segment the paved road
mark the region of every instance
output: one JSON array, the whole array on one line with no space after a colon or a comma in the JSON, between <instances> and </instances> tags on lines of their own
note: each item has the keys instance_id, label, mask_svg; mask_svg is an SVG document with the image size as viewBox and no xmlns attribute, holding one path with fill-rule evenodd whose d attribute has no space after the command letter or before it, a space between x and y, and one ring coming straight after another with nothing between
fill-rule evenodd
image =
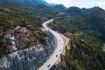
<instances>
[{"instance_id":1,"label":"paved road","mask_svg":"<svg viewBox=\"0 0 105 70\"><path fill-rule=\"evenodd\" d=\"M49 70L56 62L59 58L63 50L64 46L64 42L61 36L58 32L54 31L47 26L47 25L55 20L52 19L48 21L43 23L43 26L46 30L51 32L55 37L57 41L56 44L57 42L57 47L56 48L52 54L49 58L38 70Z\"/></svg>"}]
</instances>

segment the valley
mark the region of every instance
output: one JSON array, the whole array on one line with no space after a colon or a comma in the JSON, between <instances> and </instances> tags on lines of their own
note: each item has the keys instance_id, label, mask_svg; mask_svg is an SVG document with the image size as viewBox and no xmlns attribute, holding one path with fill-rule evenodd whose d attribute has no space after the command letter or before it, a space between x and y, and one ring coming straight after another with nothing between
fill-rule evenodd
<instances>
[{"instance_id":1,"label":"valley","mask_svg":"<svg viewBox=\"0 0 105 70\"><path fill-rule=\"evenodd\" d=\"M105 53L104 49L105 39L105 10L100 7L97 6L89 8L81 8L74 6L72 6L68 8L66 7L62 4L52 4L48 3L44 0L0 0L0 70L105 70ZM66 37L69 41L66 42ZM67 44L66 46L64 45Z\"/></svg>"}]
</instances>

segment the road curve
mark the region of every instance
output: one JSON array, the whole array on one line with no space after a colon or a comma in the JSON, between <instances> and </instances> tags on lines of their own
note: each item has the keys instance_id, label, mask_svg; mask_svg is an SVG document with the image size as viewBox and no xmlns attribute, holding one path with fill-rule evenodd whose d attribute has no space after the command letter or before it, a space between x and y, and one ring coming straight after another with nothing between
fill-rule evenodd
<instances>
[{"instance_id":1,"label":"road curve","mask_svg":"<svg viewBox=\"0 0 105 70\"><path fill-rule=\"evenodd\" d=\"M42 24L46 31L50 31L55 37L56 38L56 42L57 46L56 44L57 47L56 48L47 61L40 67L39 68L38 70L49 70L57 61L59 59L64 47L64 42L62 37L61 36L58 32L54 31L47 26L48 24L53 22L54 20L55 19L50 19L52 20L47 20L49 21L45 22Z\"/></svg>"}]
</instances>

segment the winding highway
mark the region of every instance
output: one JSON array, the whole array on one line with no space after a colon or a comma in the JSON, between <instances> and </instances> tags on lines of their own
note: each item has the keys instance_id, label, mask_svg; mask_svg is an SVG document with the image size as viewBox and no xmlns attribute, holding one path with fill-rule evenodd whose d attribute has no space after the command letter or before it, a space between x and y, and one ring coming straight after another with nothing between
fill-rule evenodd
<instances>
[{"instance_id":1,"label":"winding highway","mask_svg":"<svg viewBox=\"0 0 105 70\"><path fill-rule=\"evenodd\" d=\"M47 26L48 24L53 22L54 20L55 19L50 19L52 20L49 20L45 22L42 24L44 28L46 31L50 31L54 36L56 39L56 47L54 51L46 62L40 67L39 68L38 70L49 70L57 61L60 57L61 53L62 54L64 47L64 43L63 39L59 33L55 31L54 31Z\"/></svg>"}]
</instances>

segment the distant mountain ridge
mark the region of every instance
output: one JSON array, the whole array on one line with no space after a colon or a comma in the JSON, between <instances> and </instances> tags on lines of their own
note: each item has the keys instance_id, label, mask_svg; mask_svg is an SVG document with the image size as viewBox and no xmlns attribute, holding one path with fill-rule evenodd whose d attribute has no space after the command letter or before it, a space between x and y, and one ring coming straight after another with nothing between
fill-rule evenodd
<instances>
[{"instance_id":1,"label":"distant mountain ridge","mask_svg":"<svg viewBox=\"0 0 105 70\"><path fill-rule=\"evenodd\" d=\"M3 4L5 5L6 3L9 4L24 4L37 5L43 5L41 4L51 7L56 5L57 4L52 4L48 3L44 0L0 0L0 5Z\"/></svg>"},{"instance_id":2,"label":"distant mountain ridge","mask_svg":"<svg viewBox=\"0 0 105 70\"><path fill-rule=\"evenodd\" d=\"M85 14L91 13L95 11L98 11L95 13L93 13L94 15L100 13L102 13L103 15L104 11L104 10L98 7L88 8L89 9L76 7L75 6L67 8L63 5L61 4L50 4L48 3L44 0L0 0L0 8L2 6L7 8L11 8L18 9L26 11L37 14L41 15L45 15L43 16L47 15L51 16L52 14L53 16L59 13L59 12L63 12L68 15L72 15Z\"/></svg>"},{"instance_id":3,"label":"distant mountain ridge","mask_svg":"<svg viewBox=\"0 0 105 70\"><path fill-rule=\"evenodd\" d=\"M47 4L45 5L49 4L45 1L43 0L0 0L0 3L21 3L25 4L23 3L34 4Z\"/></svg>"},{"instance_id":4,"label":"distant mountain ridge","mask_svg":"<svg viewBox=\"0 0 105 70\"><path fill-rule=\"evenodd\" d=\"M43 16L47 15L50 16L55 13L48 9L50 8L50 7L54 5L55 4L50 4L48 3L44 0L0 0L0 7L7 8L17 9L20 10L31 13L37 14L41 16L43 15ZM44 13L46 14L43 14Z\"/></svg>"},{"instance_id":5,"label":"distant mountain ridge","mask_svg":"<svg viewBox=\"0 0 105 70\"><path fill-rule=\"evenodd\" d=\"M81 8L73 6L74 7L69 7L66 11L67 14L74 15L87 14L93 14L91 15L95 14L93 15L101 14L105 14L105 10L99 7L86 8Z\"/></svg>"},{"instance_id":6,"label":"distant mountain ridge","mask_svg":"<svg viewBox=\"0 0 105 70\"><path fill-rule=\"evenodd\" d=\"M38 14L42 16L42 15L46 16L44 15L52 16L50 15L55 15L56 13L61 11L65 11L66 7L64 5L60 4L56 5L57 4L50 4L48 3L44 0L0 0L0 7L9 8L11 8L21 10L32 13Z\"/></svg>"}]
</instances>

